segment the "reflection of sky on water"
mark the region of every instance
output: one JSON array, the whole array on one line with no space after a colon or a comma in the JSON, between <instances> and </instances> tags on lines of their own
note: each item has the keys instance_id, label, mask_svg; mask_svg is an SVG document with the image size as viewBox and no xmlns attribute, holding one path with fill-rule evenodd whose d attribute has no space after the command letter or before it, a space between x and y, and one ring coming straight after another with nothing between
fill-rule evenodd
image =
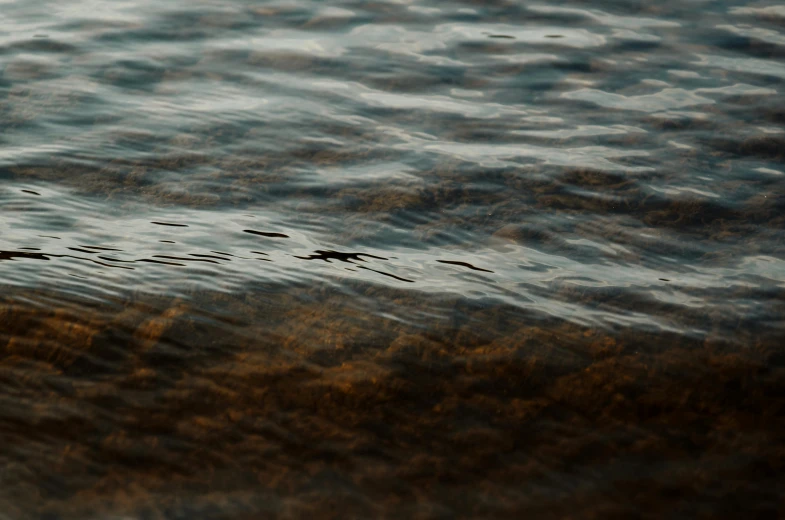
<instances>
[{"instance_id":1,"label":"reflection of sky on water","mask_svg":"<svg viewBox=\"0 0 785 520\"><path fill-rule=\"evenodd\" d=\"M716 296L736 287L758 288L773 283L785 289L785 263L771 256L745 255L719 263L689 263L654 254L645 265L627 261L638 248L632 243L603 243L584 238L565 239L570 249L564 254L550 254L502 237L473 236L473 247L413 247L392 241L372 247L341 236L340 217L317 217L311 223L280 210L226 211L147 209L138 204L110 205L49 187L27 186L24 190L7 188L1 196L4 210L0 223L5 231L0 241L0 250L46 255L50 261L43 265L40 258L17 257L0 264L5 284L41 286L53 283L74 286L74 291L95 297L98 293L117 294L131 286L140 291L177 295L197 288L234 292L250 284L313 284L326 283L339 287L352 280L437 294L447 292L474 298L488 298L588 325L621 323L679 331L672 318L616 308L599 309L560 295L560 290L572 286L576 291L609 290L625 292L681 306L739 312L752 303L728 297L720 303ZM316 251L359 252L362 256L334 262L302 262ZM467 268L461 262L490 272Z\"/></svg>"},{"instance_id":2,"label":"reflection of sky on water","mask_svg":"<svg viewBox=\"0 0 785 520\"><path fill-rule=\"evenodd\" d=\"M783 485L770 476L785 464L775 442L780 424L785 302L785 114L781 104L785 7L734 0L709 2L398 0L0 0L0 446L0 518L222 518L335 516L361 518L641 516L721 516L746 506L777 507Z\"/></svg>"},{"instance_id":3,"label":"reflection of sky on water","mask_svg":"<svg viewBox=\"0 0 785 520\"><path fill-rule=\"evenodd\" d=\"M782 270L748 258L777 258L779 231L765 225L765 213L776 210L780 178L779 121L772 119L785 69L766 49L782 47L781 9L722 3L695 7L669 2L643 14L616 7L399 2L277 3L199 2L184 10L181 1L70 2L3 3L0 43L3 49L0 108L6 124L0 137L0 174L4 180L2 250L36 247L53 256L48 263L17 259L0 266L14 284L71 274L103 281L118 290L127 283L153 290L173 290L182 282L235 291L249 280L288 283L346 279L393 286L414 280L414 290L490 297L593 323L622 316L642 324L670 318L576 302L562 286L632 294L685 307L746 305L738 298L718 298L736 284L764 284ZM389 260L368 259L366 267L297 260L320 250L370 253ZM92 262L99 256L68 249L104 243L122 251L100 254L125 270ZM249 236L242 229L286 233L288 238ZM493 271L488 274L438 260L463 262ZM188 224L187 229L152 225L153 221ZM235 255L225 260L210 258L215 250ZM165 264L139 260L189 258ZM18 191L26 187L42 192L39 198ZM761 245L747 252L744 237ZM698 241L691 226L705 230Z\"/></svg>"}]
</instances>

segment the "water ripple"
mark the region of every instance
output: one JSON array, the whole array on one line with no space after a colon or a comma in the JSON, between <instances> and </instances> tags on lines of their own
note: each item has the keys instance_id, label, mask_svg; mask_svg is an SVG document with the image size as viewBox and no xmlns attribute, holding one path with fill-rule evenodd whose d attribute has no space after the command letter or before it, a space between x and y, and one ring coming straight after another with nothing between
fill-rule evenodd
<instances>
[{"instance_id":1,"label":"water ripple","mask_svg":"<svg viewBox=\"0 0 785 520\"><path fill-rule=\"evenodd\" d=\"M12 1L0 0L0 434L0 507L9 518L239 518L251 511L274 518L340 510L345 517L544 517L638 515L720 516L743 502L774 503L779 494L776 416L785 310L785 115L781 101L785 8L739 2L571 2L555 5L457 0L251 2L234 0Z\"/></svg>"}]
</instances>

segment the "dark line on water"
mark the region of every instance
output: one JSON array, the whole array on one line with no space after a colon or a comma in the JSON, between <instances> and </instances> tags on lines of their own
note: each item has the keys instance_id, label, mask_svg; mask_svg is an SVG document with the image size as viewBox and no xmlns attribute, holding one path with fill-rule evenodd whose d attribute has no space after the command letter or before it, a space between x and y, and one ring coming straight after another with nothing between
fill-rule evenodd
<instances>
[{"instance_id":1,"label":"dark line on water","mask_svg":"<svg viewBox=\"0 0 785 520\"><path fill-rule=\"evenodd\" d=\"M79 247L82 247L87 249L91 249L101 251L119 251L117 252L123 251L120 249L97 246L85 246L83 245Z\"/></svg>"},{"instance_id":2,"label":"dark line on water","mask_svg":"<svg viewBox=\"0 0 785 520\"><path fill-rule=\"evenodd\" d=\"M188 227L190 226L183 224L169 223L153 221L150 223L163 226L180 227Z\"/></svg>"},{"instance_id":3,"label":"dark line on water","mask_svg":"<svg viewBox=\"0 0 785 520\"><path fill-rule=\"evenodd\" d=\"M52 258L69 258L83 260L107 267L114 268L133 270L133 268L108 264L89 258L80 257L72 255L64 255L35 253L31 253L20 251L0 251L0 261L5 260L13 260L16 258L36 260L43 260L48 261ZM99 256L102 260L115 261L114 259L103 258Z\"/></svg>"},{"instance_id":4,"label":"dark line on water","mask_svg":"<svg viewBox=\"0 0 785 520\"><path fill-rule=\"evenodd\" d=\"M393 274L381 271L376 270L365 266L358 266L358 268L368 270L386 276L405 282L410 283L414 283L414 281L397 276Z\"/></svg>"},{"instance_id":5,"label":"dark line on water","mask_svg":"<svg viewBox=\"0 0 785 520\"><path fill-rule=\"evenodd\" d=\"M134 263L134 261L124 260L117 259L109 257L99 255L98 258L108 261L112 262L125 263Z\"/></svg>"},{"instance_id":6,"label":"dark line on water","mask_svg":"<svg viewBox=\"0 0 785 520\"><path fill-rule=\"evenodd\" d=\"M184 267L187 265L172 262L168 262L151 259L142 259L135 261L137 262L141 262L154 263L158 264L167 265L180 266Z\"/></svg>"},{"instance_id":7,"label":"dark line on water","mask_svg":"<svg viewBox=\"0 0 785 520\"><path fill-rule=\"evenodd\" d=\"M226 261L232 261L228 258L219 256L204 254L191 253L188 255L201 258L207 258Z\"/></svg>"},{"instance_id":8,"label":"dark line on water","mask_svg":"<svg viewBox=\"0 0 785 520\"><path fill-rule=\"evenodd\" d=\"M172 256L162 255L153 255L153 258L160 258L172 260L190 261L203 262L217 264L219 263L212 260L196 258L188 258Z\"/></svg>"},{"instance_id":9,"label":"dark line on water","mask_svg":"<svg viewBox=\"0 0 785 520\"><path fill-rule=\"evenodd\" d=\"M31 190L24 189L20 190L25 193L32 194L37 196L41 196L41 194Z\"/></svg>"},{"instance_id":10,"label":"dark line on water","mask_svg":"<svg viewBox=\"0 0 785 520\"><path fill-rule=\"evenodd\" d=\"M44 254L40 253L31 253L20 251L0 251L0 261L7 260L12 260L16 258L20 258L40 260L45 260L47 261L51 259Z\"/></svg>"},{"instance_id":11,"label":"dark line on water","mask_svg":"<svg viewBox=\"0 0 785 520\"><path fill-rule=\"evenodd\" d=\"M325 250L316 250L312 255L305 257L299 256L295 256L295 258L306 260L321 260L330 263L330 260L338 260L344 262L353 263L352 260L365 261L362 257L367 257L382 260L389 260L386 258L364 253L351 253L339 252L331 250L323 251Z\"/></svg>"},{"instance_id":12,"label":"dark line on water","mask_svg":"<svg viewBox=\"0 0 785 520\"><path fill-rule=\"evenodd\" d=\"M252 230L243 230L243 232L256 235L272 238L290 238L288 235L280 233L270 232L264 232Z\"/></svg>"},{"instance_id":13,"label":"dark line on water","mask_svg":"<svg viewBox=\"0 0 785 520\"><path fill-rule=\"evenodd\" d=\"M482 268L477 267L465 262L457 261L441 260L437 260L437 262L445 264L455 265L465 267L476 271L480 271L485 272L494 273L493 271Z\"/></svg>"},{"instance_id":14,"label":"dark line on water","mask_svg":"<svg viewBox=\"0 0 785 520\"><path fill-rule=\"evenodd\" d=\"M134 270L134 268L109 264L102 262L89 258L80 257L71 255L49 255L53 257L64 258L69 258L81 260L85 260L102 266L113 268L130 270Z\"/></svg>"}]
</instances>

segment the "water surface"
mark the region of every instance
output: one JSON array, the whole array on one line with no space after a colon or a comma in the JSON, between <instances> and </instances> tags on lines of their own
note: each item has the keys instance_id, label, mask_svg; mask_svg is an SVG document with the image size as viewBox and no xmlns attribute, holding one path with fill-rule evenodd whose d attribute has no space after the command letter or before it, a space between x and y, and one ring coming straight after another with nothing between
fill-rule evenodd
<instances>
[{"instance_id":1,"label":"water surface","mask_svg":"<svg viewBox=\"0 0 785 520\"><path fill-rule=\"evenodd\" d=\"M785 393L785 115L781 91L785 73L785 9L772 3L599 1L562 3L395 0L317 2L0 0L0 476L0 519L329 517L334 518L707 517L781 514Z\"/></svg>"}]
</instances>

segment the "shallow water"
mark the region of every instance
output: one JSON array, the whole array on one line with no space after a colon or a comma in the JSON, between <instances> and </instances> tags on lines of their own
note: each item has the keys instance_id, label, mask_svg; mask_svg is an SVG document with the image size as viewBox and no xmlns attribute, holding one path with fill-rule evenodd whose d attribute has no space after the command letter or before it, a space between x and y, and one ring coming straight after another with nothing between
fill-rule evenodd
<instances>
[{"instance_id":1,"label":"shallow water","mask_svg":"<svg viewBox=\"0 0 785 520\"><path fill-rule=\"evenodd\" d=\"M0 519L325 518L713 517L785 514L780 491L785 484L785 341L785 113L781 91L785 73L785 8L771 3L572 1L563 4L395 0L333 2L0 0L0 496Z\"/></svg>"}]
</instances>

